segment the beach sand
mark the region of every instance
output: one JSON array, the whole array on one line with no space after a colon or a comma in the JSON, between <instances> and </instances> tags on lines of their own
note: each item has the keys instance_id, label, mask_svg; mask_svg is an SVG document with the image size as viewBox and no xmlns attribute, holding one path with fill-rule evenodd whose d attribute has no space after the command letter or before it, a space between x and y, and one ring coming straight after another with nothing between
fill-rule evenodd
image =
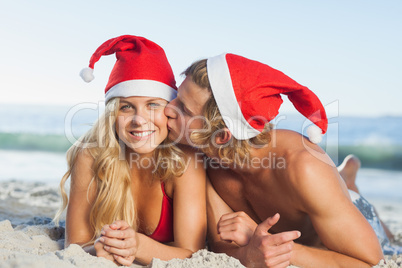
<instances>
[{"instance_id":1,"label":"beach sand","mask_svg":"<svg viewBox=\"0 0 402 268\"><path fill-rule=\"evenodd\" d=\"M12 181L0 182L0 268L19 267L55 267L59 268L70 267L100 268L117 267L115 264L105 259L92 256L83 251L77 244L64 248L64 228L55 226L51 219L58 207L60 198L58 194L57 185L52 185L34 182ZM197 251L191 258L183 260L175 259L167 262L155 259L147 266L133 264L131 267L169 267L173 268L180 267L243 267L239 261L224 254L216 254L206 250ZM375 206L381 217L395 235L396 244L402 246L402 203L397 193L397 198L383 198L377 198L373 195L369 201ZM375 267L402 267L402 254L400 255L388 256ZM366 180L365 185L370 184Z\"/></svg>"},{"instance_id":2,"label":"beach sand","mask_svg":"<svg viewBox=\"0 0 402 268\"><path fill-rule=\"evenodd\" d=\"M99 268L118 267L113 263L105 259L92 256L84 251L80 246L73 244L64 249L64 227L55 227L52 223L41 225L26 226L22 225L13 228L10 221L6 220L0 223L0 268L13 267L30 267L34 268L45 267L72 268L71 267ZM154 259L150 265L145 266L134 264L129 267L153 267L157 268L168 267L244 267L238 260L223 254L215 254L206 250L200 250L190 258L183 260L175 259L168 262Z\"/></svg>"},{"instance_id":3,"label":"beach sand","mask_svg":"<svg viewBox=\"0 0 402 268\"><path fill-rule=\"evenodd\" d=\"M57 227L52 223L29 225L19 225L13 228L11 221L5 220L0 222L0 268L23 267L30 267L34 268L47 267L70 268L70 267L101 268L117 267L115 264L105 259L92 256L85 252L80 246L73 244L64 249L64 227ZM156 268L171 267L244 267L238 260L223 254L216 254L204 249L197 252L190 258L183 260L176 259L166 262L155 258L150 265L145 266L134 264L129 267L152 267ZM381 261L376 267L402 267L402 255L386 256L385 261ZM398 243L402 244L402 230L399 230L396 236Z\"/></svg>"}]
</instances>

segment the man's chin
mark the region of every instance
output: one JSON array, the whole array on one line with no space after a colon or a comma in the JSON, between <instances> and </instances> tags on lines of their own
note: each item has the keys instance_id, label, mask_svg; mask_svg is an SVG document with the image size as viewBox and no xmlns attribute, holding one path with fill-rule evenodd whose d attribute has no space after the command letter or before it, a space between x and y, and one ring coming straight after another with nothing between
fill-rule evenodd
<instances>
[{"instance_id":1,"label":"man's chin","mask_svg":"<svg viewBox=\"0 0 402 268\"><path fill-rule=\"evenodd\" d=\"M181 141L177 135L175 135L175 133L171 131L169 131L168 138L169 139L171 143L176 144L182 144Z\"/></svg>"},{"instance_id":2,"label":"man's chin","mask_svg":"<svg viewBox=\"0 0 402 268\"><path fill-rule=\"evenodd\" d=\"M178 144L191 146L188 142L185 136L186 135L183 135L179 137L176 135L175 134L173 131L169 131L168 137L170 141L174 144Z\"/></svg>"}]
</instances>

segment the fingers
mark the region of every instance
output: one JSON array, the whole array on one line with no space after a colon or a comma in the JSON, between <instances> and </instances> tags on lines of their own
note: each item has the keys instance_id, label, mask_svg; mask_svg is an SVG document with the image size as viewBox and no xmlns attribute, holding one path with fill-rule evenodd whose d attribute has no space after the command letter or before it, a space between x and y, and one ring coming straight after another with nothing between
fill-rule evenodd
<instances>
[{"instance_id":1,"label":"fingers","mask_svg":"<svg viewBox=\"0 0 402 268\"><path fill-rule=\"evenodd\" d=\"M256 231L265 233L269 231L269 229L273 226L278 222L280 217L279 213L277 213L273 216L268 218L257 226Z\"/></svg>"},{"instance_id":2,"label":"fingers","mask_svg":"<svg viewBox=\"0 0 402 268\"><path fill-rule=\"evenodd\" d=\"M255 228L257 225L254 221L254 220L249 217L245 212L241 211L240 212L224 214L220 219L218 223L218 227L220 226L224 226L238 223L241 224L250 226L250 228L253 227Z\"/></svg>"},{"instance_id":3,"label":"fingers","mask_svg":"<svg viewBox=\"0 0 402 268\"><path fill-rule=\"evenodd\" d=\"M217 225L217 230L218 234L221 234L221 238L230 235L230 236L234 235L235 239L238 238L244 238L247 240L243 240L248 242L250 238L253 234L257 226L254 220L249 217L245 212L240 211L235 213L228 213L222 216L219 221ZM234 239L228 238L229 241Z\"/></svg>"},{"instance_id":4,"label":"fingers","mask_svg":"<svg viewBox=\"0 0 402 268\"><path fill-rule=\"evenodd\" d=\"M231 243L239 234L235 230L231 228L232 226L228 225L230 226L220 227L218 229L218 233L220 237L221 240Z\"/></svg>"},{"instance_id":5,"label":"fingers","mask_svg":"<svg viewBox=\"0 0 402 268\"><path fill-rule=\"evenodd\" d=\"M287 231L289 232L284 232L272 235L267 238L269 242L268 244L271 245L280 245L285 243L290 242L300 237L301 235L302 234L298 231Z\"/></svg>"},{"instance_id":6,"label":"fingers","mask_svg":"<svg viewBox=\"0 0 402 268\"><path fill-rule=\"evenodd\" d=\"M218 232L219 234L221 239L227 242L234 242L241 246L247 245L254 232L254 229L250 228L247 227L249 226L245 226L238 222L235 222L235 223L223 226L219 226L218 228Z\"/></svg>"},{"instance_id":7,"label":"fingers","mask_svg":"<svg viewBox=\"0 0 402 268\"><path fill-rule=\"evenodd\" d=\"M126 221L122 220L118 220L114 222L110 225L110 228L114 230L118 230L119 229L124 230L130 227L130 226Z\"/></svg>"},{"instance_id":8,"label":"fingers","mask_svg":"<svg viewBox=\"0 0 402 268\"><path fill-rule=\"evenodd\" d=\"M238 212L227 213L221 216L220 221L224 221L230 219L240 216L244 215L242 214L247 215L242 211Z\"/></svg>"},{"instance_id":9,"label":"fingers","mask_svg":"<svg viewBox=\"0 0 402 268\"><path fill-rule=\"evenodd\" d=\"M260 249L263 254L264 264L265 262L266 267L273 267L277 268L282 267L286 267L291 264L290 263L291 253L293 249L294 242L290 241L279 245L262 246ZM265 238L270 239L270 235Z\"/></svg>"},{"instance_id":10,"label":"fingers","mask_svg":"<svg viewBox=\"0 0 402 268\"><path fill-rule=\"evenodd\" d=\"M106 231L111 229L110 226L111 225L104 225L101 230L101 235L104 235L103 232L107 232Z\"/></svg>"},{"instance_id":11,"label":"fingers","mask_svg":"<svg viewBox=\"0 0 402 268\"><path fill-rule=\"evenodd\" d=\"M114 259L119 263L124 266L130 266L133 262L135 259L135 257L134 256L126 257L127 258L117 255L113 255Z\"/></svg>"},{"instance_id":12,"label":"fingers","mask_svg":"<svg viewBox=\"0 0 402 268\"><path fill-rule=\"evenodd\" d=\"M118 255L124 258L134 257L136 253L136 248L118 248L112 247L105 245L104 248L107 252L114 255Z\"/></svg>"},{"instance_id":13,"label":"fingers","mask_svg":"<svg viewBox=\"0 0 402 268\"><path fill-rule=\"evenodd\" d=\"M265 257L269 257L270 258L279 256L291 253L293 249L294 243L293 241L290 241L277 246L271 246L268 248L266 248L270 250L266 250Z\"/></svg>"},{"instance_id":14,"label":"fingers","mask_svg":"<svg viewBox=\"0 0 402 268\"><path fill-rule=\"evenodd\" d=\"M288 267L290 264L290 260L291 254L289 253L285 254L283 254L266 260L265 263L266 266L272 268L277 268Z\"/></svg>"},{"instance_id":15,"label":"fingers","mask_svg":"<svg viewBox=\"0 0 402 268\"><path fill-rule=\"evenodd\" d=\"M106 246L118 248L122 249L136 246L136 241L133 239L124 239L126 240L112 238L104 236L100 238L99 241Z\"/></svg>"},{"instance_id":16,"label":"fingers","mask_svg":"<svg viewBox=\"0 0 402 268\"><path fill-rule=\"evenodd\" d=\"M102 236L106 236L112 238L122 239L126 239L134 236L135 235L135 231L130 227L130 228L123 229L119 229L115 230L111 228L103 228L101 232ZM110 225L111 227L114 223ZM117 224L116 226L118 226Z\"/></svg>"},{"instance_id":17,"label":"fingers","mask_svg":"<svg viewBox=\"0 0 402 268\"><path fill-rule=\"evenodd\" d=\"M104 244L98 239L97 239L94 244L94 246L97 258L98 257L102 257L111 261L115 261L112 255L104 249Z\"/></svg>"}]
</instances>

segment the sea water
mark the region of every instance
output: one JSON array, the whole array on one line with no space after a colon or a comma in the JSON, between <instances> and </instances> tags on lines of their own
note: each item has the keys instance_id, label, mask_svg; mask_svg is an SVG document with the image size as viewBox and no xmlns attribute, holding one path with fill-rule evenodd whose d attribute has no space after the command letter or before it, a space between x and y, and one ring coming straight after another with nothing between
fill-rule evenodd
<instances>
[{"instance_id":1,"label":"sea water","mask_svg":"<svg viewBox=\"0 0 402 268\"><path fill-rule=\"evenodd\" d=\"M15 224L26 221L39 220L34 216L52 217L60 204L58 185L67 168L65 153L74 142L91 127L104 109L103 103L84 103L70 106L48 106L0 104L0 220L7 219L12 219ZM399 136L402 131L402 117L374 117L376 118L339 116L330 118L328 131L320 145L331 157L336 165L340 164L344 157L350 153L356 154L361 160L363 168L358 173L358 185L362 194L368 199L387 200L402 203L402 141ZM276 128L290 129L304 134L310 122L300 115L290 114L282 114L273 122Z\"/></svg>"}]
</instances>

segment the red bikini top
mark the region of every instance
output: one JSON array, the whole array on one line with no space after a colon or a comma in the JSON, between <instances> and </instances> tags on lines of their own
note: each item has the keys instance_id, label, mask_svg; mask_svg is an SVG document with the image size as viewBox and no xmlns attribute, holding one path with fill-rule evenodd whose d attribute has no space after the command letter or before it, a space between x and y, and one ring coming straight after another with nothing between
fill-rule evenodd
<instances>
[{"instance_id":1,"label":"red bikini top","mask_svg":"<svg viewBox=\"0 0 402 268\"><path fill-rule=\"evenodd\" d=\"M163 194L162 207L160 219L158 225L155 230L149 237L153 239L162 243L165 243L174 241L173 230L173 199L168 196L165 191L164 183L162 181L161 186Z\"/></svg>"}]
</instances>

